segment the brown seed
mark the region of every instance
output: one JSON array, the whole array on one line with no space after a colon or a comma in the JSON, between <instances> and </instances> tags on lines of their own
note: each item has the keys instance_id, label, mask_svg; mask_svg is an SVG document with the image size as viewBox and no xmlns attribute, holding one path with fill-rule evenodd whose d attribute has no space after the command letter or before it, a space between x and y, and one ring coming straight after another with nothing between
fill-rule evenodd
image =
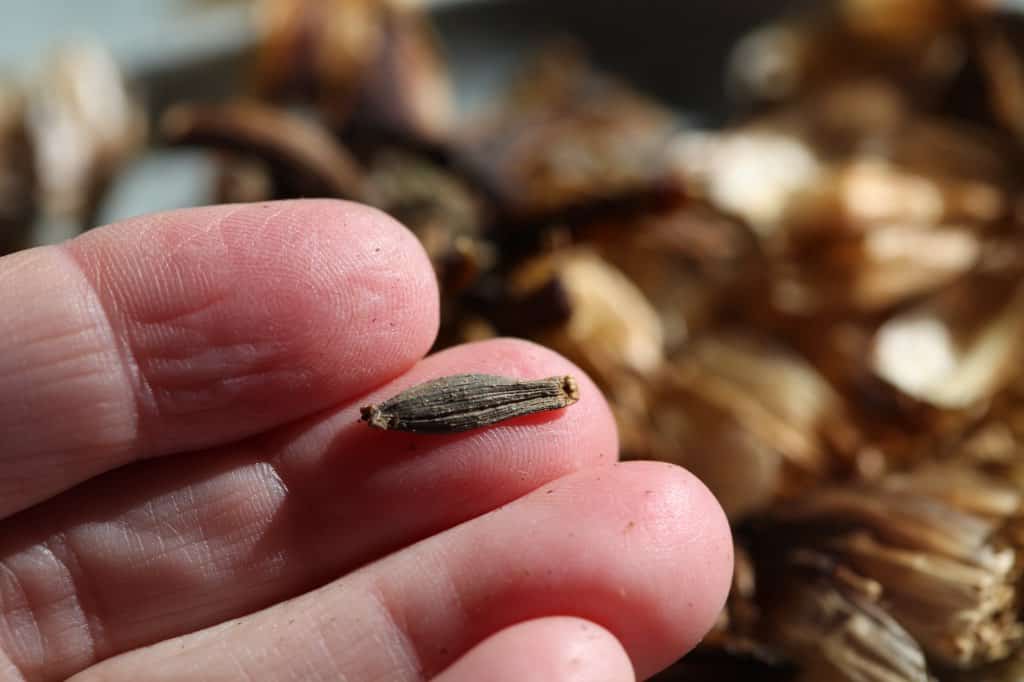
<instances>
[{"instance_id":1,"label":"brown seed","mask_svg":"<svg viewBox=\"0 0 1024 682\"><path fill-rule=\"evenodd\" d=\"M572 376L559 376L525 381L506 377L478 374L464 374L440 378L409 389L382 403L361 408L362 420L378 429L430 433L453 433L475 429L513 418L539 412L563 408L576 402L579 396L576 382Z\"/></svg>"}]
</instances>

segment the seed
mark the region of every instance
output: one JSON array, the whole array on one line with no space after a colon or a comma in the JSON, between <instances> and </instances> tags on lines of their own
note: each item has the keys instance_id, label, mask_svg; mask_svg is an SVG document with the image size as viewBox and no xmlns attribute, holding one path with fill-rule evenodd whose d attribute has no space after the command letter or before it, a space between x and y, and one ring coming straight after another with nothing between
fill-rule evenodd
<instances>
[{"instance_id":1,"label":"seed","mask_svg":"<svg viewBox=\"0 0 1024 682\"><path fill-rule=\"evenodd\" d=\"M380 429L427 433L454 433L475 429L516 417L562 408L577 402L579 395L575 379L570 376L559 376L525 381L506 377L478 374L465 374L444 377L413 387L382 403L361 408L362 419L371 426Z\"/></svg>"}]
</instances>

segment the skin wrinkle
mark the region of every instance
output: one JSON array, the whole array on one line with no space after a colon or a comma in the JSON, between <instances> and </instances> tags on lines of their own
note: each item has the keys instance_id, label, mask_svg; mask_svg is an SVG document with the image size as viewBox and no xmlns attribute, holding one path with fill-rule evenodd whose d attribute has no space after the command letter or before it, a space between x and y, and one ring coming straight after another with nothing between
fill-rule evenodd
<instances>
[{"instance_id":1,"label":"skin wrinkle","mask_svg":"<svg viewBox=\"0 0 1024 682\"><path fill-rule=\"evenodd\" d=\"M94 581L82 564L78 551L70 534L56 532L41 546L48 551L59 566L63 568L72 589L68 595L75 607L76 613L81 619L80 625L88 641L88 650L85 652L90 664L96 661L105 644L109 645L104 630L104 608Z\"/></svg>"},{"instance_id":2,"label":"skin wrinkle","mask_svg":"<svg viewBox=\"0 0 1024 682\"><path fill-rule=\"evenodd\" d=\"M308 385L310 374L308 370L283 367L275 371L256 369L246 372L240 372L231 378L218 381L209 387L201 386L192 390L184 388L167 389L159 388L155 390L155 399L161 406L160 410L162 418L211 415L225 411L238 399L244 399L247 394L247 389L253 386L257 388L273 381L279 381L282 377L288 380L282 384L288 388L300 388ZM258 405L263 408L273 408L262 401L255 403L250 399L246 403Z\"/></svg>"},{"instance_id":3,"label":"skin wrinkle","mask_svg":"<svg viewBox=\"0 0 1024 682\"><path fill-rule=\"evenodd\" d=\"M405 619L399 617L399 611L393 607L381 580L372 580L366 587L366 593L377 612L384 619L384 626L383 630L388 640L387 650L391 659L396 662L395 671L404 670L410 679L421 680L424 676L425 670L422 657L408 634L408 624Z\"/></svg>"},{"instance_id":4,"label":"skin wrinkle","mask_svg":"<svg viewBox=\"0 0 1024 682\"><path fill-rule=\"evenodd\" d=\"M214 579L228 575L227 569L239 562L230 558L250 550L253 540L263 537L267 520L274 518L274 512L262 512L263 507L274 506L275 502L250 504L254 500L262 500L270 490L280 490L279 484L255 484L260 495L233 494L231 498L219 499L215 517L207 518L202 510L201 501L194 496L195 488L186 488L189 499L183 502L176 494L165 502L177 508L182 504L188 511L187 517L196 517L196 523L184 517L181 524L190 528L201 528L201 537L191 537L172 526L170 534L178 538L179 542L168 545L163 533L148 531L147 537L151 535L159 542L162 551L144 564L135 566L140 570L154 570L165 555L173 560L177 552L189 553L190 546L203 553L200 559L196 554L187 563L195 569L204 568L209 578ZM283 562L279 553L261 557L259 563L248 566L253 576L267 574L256 582L248 581L255 586L270 585L280 578ZM224 609L213 608L221 603L237 611L236 599L222 598L219 591L213 590L202 603L202 609L212 613L223 612ZM209 530L210 519L225 518L239 510L245 515L236 523L226 523L222 525L241 531L225 534ZM140 621L148 621L173 618L176 613L195 611L200 605L195 604L177 609L161 608ZM155 527L166 526L167 522L161 519L168 517L158 507L147 503L146 516ZM247 467L228 477L251 477L252 467ZM221 548L220 560L209 549L215 545ZM131 624L123 619L118 624L122 630ZM256 471L265 472L270 468L261 464ZM242 499L241 505L232 502L235 497ZM243 488L251 488L254 484L247 484ZM257 475L262 481L265 476Z\"/></svg>"},{"instance_id":5,"label":"skin wrinkle","mask_svg":"<svg viewBox=\"0 0 1024 682\"><path fill-rule=\"evenodd\" d=\"M438 602L445 604L445 609L455 614L454 619L466 623L472 622L472 616L461 593L458 588L458 584L453 575L448 569L451 564L451 559L446 553L446 547L438 546L436 556L436 561L432 561L427 574L432 577L431 585L438 594ZM440 668L445 668L454 661L442 660ZM437 650L446 649L450 651L454 648L440 645ZM472 643L464 649L468 651L477 643ZM432 671L435 675L440 671Z\"/></svg>"},{"instance_id":6,"label":"skin wrinkle","mask_svg":"<svg viewBox=\"0 0 1024 682\"><path fill-rule=\"evenodd\" d=\"M243 659L243 650L229 650L223 651L223 654L233 663L234 673L231 678L243 681L243 682L260 680L260 674L257 670L255 674L250 673L249 668ZM247 657L251 660L251 655Z\"/></svg>"},{"instance_id":7,"label":"skin wrinkle","mask_svg":"<svg viewBox=\"0 0 1024 682\"><path fill-rule=\"evenodd\" d=\"M0 597L4 597L11 589L16 593L13 600L5 598L0 601L0 614L8 632L17 633L20 637L12 637L11 641L31 639L31 643L24 642L23 648L36 650L24 652L29 657L35 655L41 659L44 654L44 645L42 629L35 614L30 597L16 571L9 566L6 561L0 559ZM13 652L7 652L5 644L6 638L0 640L0 651L24 680L25 674L17 664ZM23 614L26 620L30 621L33 636L23 637L27 629L25 625L18 622L23 619L13 618L11 614ZM8 601L14 601L18 608L11 610Z\"/></svg>"},{"instance_id":8,"label":"skin wrinkle","mask_svg":"<svg viewBox=\"0 0 1024 682\"><path fill-rule=\"evenodd\" d=\"M49 248L26 260L48 275L47 281L58 281L62 286L32 294L44 298L42 311L51 311L69 324L52 336L40 335L44 321L38 317L41 311L27 311L29 324L21 328L46 341L46 345L34 347L27 338L24 345L18 345L18 338L8 339L19 350L15 356L24 364L31 362L60 337L71 338L91 333L97 339L83 349L79 343L73 355L51 363L47 357L35 361L44 368L28 372L42 377L27 376L24 371L15 385L27 381L34 390L23 394L20 400L4 396L3 401L14 409L5 414L12 422L5 436L23 444L23 450L14 454L17 458L25 457L23 466L7 457L21 473L17 477L33 485L18 489L9 488L14 475L4 473L3 489L10 489L3 511L12 513L35 501L30 491L42 487L42 493L56 492L95 471L94 463L102 458L116 460L124 455L137 426L129 396L124 396L124 386L118 384L120 361L112 347L112 335L88 282L72 259L61 248ZM82 384L82 378L88 379L80 390L96 396L94 402L75 404L72 398L76 384ZM50 422L33 437L32 432L45 410L43 405L51 409ZM80 433L73 425L85 418L87 412L92 414L92 428ZM19 263L20 257L16 254L3 262ZM46 379L46 374L66 373L57 379ZM39 287L39 281L31 283L26 295ZM73 462L76 466L67 468L63 462ZM53 391L53 387L62 385L65 390ZM87 369L78 369L81 364L88 365Z\"/></svg>"},{"instance_id":9,"label":"skin wrinkle","mask_svg":"<svg viewBox=\"0 0 1024 682\"><path fill-rule=\"evenodd\" d=\"M139 368L135 362L128 340L124 334L118 334L112 324L111 315L99 292L99 282L90 277L72 249L65 244L55 247L55 252L77 272L87 289L85 294L90 300L89 309L97 326L102 329L104 337L115 350L120 361L121 378L130 395L130 399L126 401L131 407L129 414L131 434L126 444L138 439L140 423L146 397L151 395Z\"/></svg>"},{"instance_id":10,"label":"skin wrinkle","mask_svg":"<svg viewBox=\"0 0 1024 682\"><path fill-rule=\"evenodd\" d=\"M229 252L230 248L225 238L224 225L233 218L251 208L243 204L215 216L200 225L195 225L193 230L185 233L182 238L169 245L167 237L176 233L162 228L169 224L179 224L168 219L167 223L155 225L149 230L147 236L155 233L163 238L140 240L140 243L150 245L149 255L155 255L163 257L158 262L169 264L190 247L194 246L203 239L213 234L217 235L225 252Z\"/></svg>"},{"instance_id":11,"label":"skin wrinkle","mask_svg":"<svg viewBox=\"0 0 1024 682\"><path fill-rule=\"evenodd\" d=\"M327 669L331 671L339 671L343 668L335 654L333 648L330 643L329 633L325 632L323 628L317 628L314 632L316 645L328 662ZM313 675L319 678L324 676L314 674ZM313 670L318 670L319 666Z\"/></svg>"},{"instance_id":12,"label":"skin wrinkle","mask_svg":"<svg viewBox=\"0 0 1024 682\"><path fill-rule=\"evenodd\" d=\"M14 339L20 349L27 352L36 350L38 346L50 343L60 345L78 337L88 337L94 329L94 325L80 325L62 331L56 335L52 334L27 339L19 338ZM17 372L31 371L31 368L17 367L7 374L0 372L0 379L6 378ZM102 349L92 348L88 347L79 351L85 356ZM9 330L12 334L16 330Z\"/></svg>"},{"instance_id":13,"label":"skin wrinkle","mask_svg":"<svg viewBox=\"0 0 1024 682\"><path fill-rule=\"evenodd\" d=\"M158 311L152 316L137 314L132 316L132 321L137 324L140 335L151 328L158 331L168 330L172 332L188 331L197 326L188 321L215 310L219 306L231 301L234 293L226 290L210 295L197 306L185 309L163 310ZM194 288L197 283L193 282L188 285L179 282L176 289L180 290ZM197 344L207 341L206 337L198 334L194 340ZM203 292L207 291L209 287L202 287ZM169 334L163 338L169 338L173 335ZM157 340L162 339L158 334Z\"/></svg>"}]
</instances>

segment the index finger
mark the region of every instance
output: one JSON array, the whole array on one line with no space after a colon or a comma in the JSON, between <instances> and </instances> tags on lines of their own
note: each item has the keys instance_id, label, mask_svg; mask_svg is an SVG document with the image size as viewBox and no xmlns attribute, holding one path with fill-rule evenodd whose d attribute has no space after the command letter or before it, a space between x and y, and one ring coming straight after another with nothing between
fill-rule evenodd
<instances>
[{"instance_id":1,"label":"index finger","mask_svg":"<svg viewBox=\"0 0 1024 682\"><path fill-rule=\"evenodd\" d=\"M425 253L413 235L384 214L366 207L338 201L305 200L184 210L142 217L98 229L66 244L27 251L0 259L0 466L0 518L103 472L137 459L207 447L249 436L356 396L403 372L429 351L437 331L439 308L435 277Z\"/></svg>"}]
</instances>

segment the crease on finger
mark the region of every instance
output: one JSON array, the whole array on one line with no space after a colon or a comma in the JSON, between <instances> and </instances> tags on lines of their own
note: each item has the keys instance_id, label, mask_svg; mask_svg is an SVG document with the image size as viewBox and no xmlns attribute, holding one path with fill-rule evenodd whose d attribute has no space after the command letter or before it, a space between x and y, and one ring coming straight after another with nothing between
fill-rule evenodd
<instances>
[{"instance_id":1,"label":"crease on finger","mask_svg":"<svg viewBox=\"0 0 1024 682\"><path fill-rule=\"evenodd\" d=\"M151 387L148 386L132 351L130 341L125 334L119 334L113 322L112 313L101 294L95 277L90 277L82 262L66 243L55 247L55 251L76 273L85 287L83 294L90 317L106 348L113 348L119 361L117 364L122 378L122 384L130 397L126 402L131 405L132 413L128 415L131 426L122 446L126 447L137 441L145 402L153 400Z\"/></svg>"}]
</instances>

